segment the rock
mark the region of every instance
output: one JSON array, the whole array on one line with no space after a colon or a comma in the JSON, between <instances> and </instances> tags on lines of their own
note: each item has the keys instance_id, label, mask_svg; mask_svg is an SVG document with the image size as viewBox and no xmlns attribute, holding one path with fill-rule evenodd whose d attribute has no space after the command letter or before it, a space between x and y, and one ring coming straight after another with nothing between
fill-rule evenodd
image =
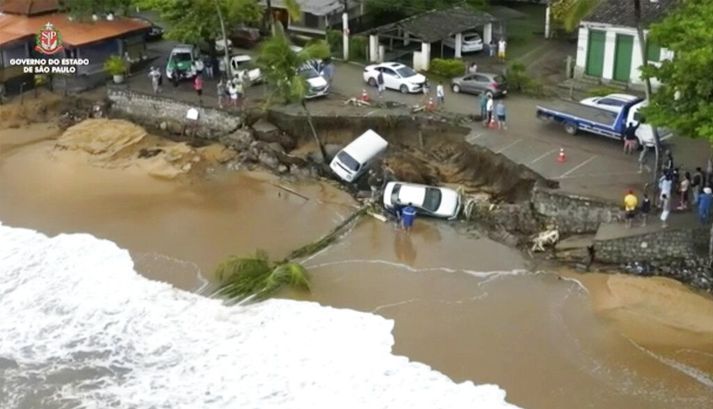
<instances>
[{"instance_id":1,"label":"rock","mask_svg":"<svg viewBox=\"0 0 713 409\"><path fill-rule=\"evenodd\" d=\"M289 172L289 167L283 164L281 164L277 167L277 171L282 174Z\"/></svg>"},{"instance_id":2,"label":"rock","mask_svg":"<svg viewBox=\"0 0 713 409\"><path fill-rule=\"evenodd\" d=\"M286 152L281 144L274 142L273 142L266 144L265 149L270 149L273 153L278 154L283 154Z\"/></svg>"},{"instance_id":3,"label":"rock","mask_svg":"<svg viewBox=\"0 0 713 409\"><path fill-rule=\"evenodd\" d=\"M264 119L261 119L252 125L255 137L258 140L269 143L278 143L283 147L285 151L290 151L296 147L296 141L291 137L283 132L273 124Z\"/></svg>"},{"instance_id":4,"label":"rock","mask_svg":"<svg viewBox=\"0 0 713 409\"><path fill-rule=\"evenodd\" d=\"M276 169L279 167L280 163L276 156L272 152L262 151L257 155L257 159L261 164L270 169Z\"/></svg>"},{"instance_id":5,"label":"rock","mask_svg":"<svg viewBox=\"0 0 713 409\"><path fill-rule=\"evenodd\" d=\"M222 144L232 147L240 151L249 148L254 141L254 138L251 131L248 129L239 129L229 134L224 136L219 139Z\"/></svg>"}]
</instances>

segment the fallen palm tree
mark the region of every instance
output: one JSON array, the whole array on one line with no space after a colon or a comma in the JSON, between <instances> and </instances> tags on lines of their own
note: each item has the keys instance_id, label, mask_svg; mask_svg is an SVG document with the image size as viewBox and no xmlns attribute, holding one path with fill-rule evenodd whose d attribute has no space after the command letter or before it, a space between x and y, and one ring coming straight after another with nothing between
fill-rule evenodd
<instances>
[{"instance_id":1,"label":"fallen palm tree","mask_svg":"<svg viewBox=\"0 0 713 409\"><path fill-rule=\"evenodd\" d=\"M315 254L328 246L339 238L346 230L350 226L369 211L371 204L363 206L318 240L307 244L293 251L282 261L271 262L266 252L259 250L253 255L245 257L232 256L218 266L215 275L220 283L215 295L227 298L233 301L242 301L248 299L262 300L268 297L284 286L305 290L310 290L309 274L305 267L295 261Z\"/></svg>"}]
</instances>

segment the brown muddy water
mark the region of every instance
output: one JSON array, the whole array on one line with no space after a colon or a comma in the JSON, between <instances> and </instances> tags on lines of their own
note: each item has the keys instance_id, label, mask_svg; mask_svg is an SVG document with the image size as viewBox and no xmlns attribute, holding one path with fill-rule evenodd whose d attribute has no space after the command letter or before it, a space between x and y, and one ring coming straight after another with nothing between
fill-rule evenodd
<instances>
[{"instance_id":1,"label":"brown muddy water","mask_svg":"<svg viewBox=\"0 0 713 409\"><path fill-rule=\"evenodd\" d=\"M423 362L459 381L498 384L508 392L508 401L528 409L604 408L609 409L713 408L713 301L668 280L592 274L588 275L527 272L527 263L518 252L484 238L466 236L452 225L420 219L410 235L372 218L359 223L344 239L306 261L313 275L313 293L282 295L379 314L395 321L395 353ZM168 179L149 176L145 169L127 162L120 167L101 167L76 152L54 150L56 131L48 125L34 125L26 128L0 131L0 220L6 225L32 228L49 234L85 232L110 240L131 251L139 271L151 278L167 281L183 289L196 290L220 260L231 254L245 254L262 247L276 258L328 231L353 210L353 199L333 187L313 182L289 186L311 199L306 200L278 188L283 182L264 174L215 170L203 176L193 175Z\"/></svg>"}]
</instances>

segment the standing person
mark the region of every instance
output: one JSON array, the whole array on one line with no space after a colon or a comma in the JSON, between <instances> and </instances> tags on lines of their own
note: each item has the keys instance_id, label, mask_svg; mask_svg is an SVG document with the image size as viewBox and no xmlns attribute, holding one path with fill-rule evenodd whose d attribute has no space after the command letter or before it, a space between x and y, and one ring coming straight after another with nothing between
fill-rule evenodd
<instances>
[{"instance_id":1,"label":"standing person","mask_svg":"<svg viewBox=\"0 0 713 409\"><path fill-rule=\"evenodd\" d=\"M640 207L640 212L642 216L642 227L645 227L647 223L648 216L651 210L651 202L647 194L645 193L644 192L642 203Z\"/></svg>"},{"instance_id":2,"label":"standing person","mask_svg":"<svg viewBox=\"0 0 713 409\"><path fill-rule=\"evenodd\" d=\"M230 80L229 79L227 88L230 99L230 105L234 107L237 107L238 95L238 91L235 82Z\"/></svg>"},{"instance_id":3,"label":"standing person","mask_svg":"<svg viewBox=\"0 0 713 409\"><path fill-rule=\"evenodd\" d=\"M205 74L208 79L213 79L214 77L213 62L213 58L211 57L207 57L204 64L205 66Z\"/></svg>"},{"instance_id":4,"label":"standing person","mask_svg":"<svg viewBox=\"0 0 713 409\"><path fill-rule=\"evenodd\" d=\"M713 190L709 187L705 187L702 193L699 198L698 205L698 213L699 219L702 224L707 224L709 219L711 207L713 203Z\"/></svg>"},{"instance_id":5,"label":"standing person","mask_svg":"<svg viewBox=\"0 0 713 409\"><path fill-rule=\"evenodd\" d=\"M477 71L477 66L475 62L471 63L468 69L468 74L475 74Z\"/></svg>"},{"instance_id":6,"label":"standing person","mask_svg":"<svg viewBox=\"0 0 713 409\"><path fill-rule=\"evenodd\" d=\"M498 128L502 130L506 130L507 129L506 122L506 108L503 101L501 100L496 104L495 108L495 112L497 119L498 124Z\"/></svg>"},{"instance_id":7,"label":"standing person","mask_svg":"<svg viewBox=\"0 0 713 409\"><path fill-rule=\"evenodd\" d=\"M506 57L506 40L502 37L501 37L498 43L498 56L501 61L505 61Z\"/></svg>"},{"instance_id":8,"label":"standing person","mask_svg":"<svg viewBox=\"0 0 713 409\"><path fill-rule=\"evenodd\" d=\"M152 87L154 94L158 94L160 91L160 82L161 74L159 70L155 67L151 66L150 70L148 75L151 81Z\"/></svg>"},{"instance_id":9,"label":"standing person","mask_svg":"<svg viewBox=\"0 0 713 409\"><path fill-rule=\"evenodd\" d=\"M670 150L666 150L663 168L663 172L665 173L669 173L673 171L674 167L674 163L673 156Z\"/></svg>"},{"instance_id":10,"label":"standing person","mask_svg":"<svg viewBox=\"0 0 713 409\"><path fill-rule=\"evenodd\" d=\"M439 82L436 88L436 93L437 101L439 105L443 105L445 100L445 93L444 88L442 84L442 82Z\"/></svg>"},{"instance_id":11,"label":"standing person","mask_svg":"<svg viewBox=\"0 0 713 409\"><path fill-rule=\"evenodd\" d=\"M223 108L224 106L224 98L226 95L226 88L225 84L222 79L220 79L216 86L217 95L218 99L218 104L219 108Z\"/></svg>"},{"instance_id":12,"label":"standing person","mask_svg":"<svg viewBox=\"0 0 713 409\"><path fill-rule=\"evenodd\" d=\"M384 90L385 90L385 85L384 81L383 72L380 71L378 74L377 79L377 84L379 97L381 98Z\"/></svg>"},{"instance_id":13,"label":"standing person","mask_svg":"<svg viewBox=\"0 0 713 409\"><path fill-rule=\"evenodd\" d=\"M325 60L325 63L322 69L322 74L328 83L330 88L331 88L333 79L335 72L335 68L330 58L329 58Z\"/></svg>"},{"instance_id":14,"label":"standing person","mask_svg":"<svg viewBox=\"0 0 713 409\"><path fill-rule=\"evenodd\" d=\"M202 75L205 68L205 65L203 61L201 56L197 57L193 64L196 72L196 75Z\"/></svg>"},{"instance_id":15,"label":"standing person","mask_svg":"<svg viewBox=\"0 0 713 409\"><path fill-rule=\"evenodd\" d=\"M661 197L661 203L662 213L661 211L660 219L662 223L662 228L666 228L667 226L667 220L670 214L670 200L668 195L666 194L662 194Z\"/></svg>"},{"instance_id":16,"label":"standing person","mask_svg":"<svg viewBox=\"0 0 713 409\"><path fill-rule=\"evenodd\" d=\"M244 82L240 80L236 80L236 85L235 85L237 96L236 105L241 108L242 108L245 99Z\"/></svg>"},{"instance_id":17,"label":"standing person","mask_svg":"<svg viewBox=\"0 0 713 409\"><path fill-rule=\"evenodd\" d=\"M698 198L702 192L703 186L703 178L704 180L703 172L701 167L697 167L695 172L693 178L691 185L691 189L693 194L693 200L692 204L695 205L698 203Z\"/></svg>"},{"instance_id":18,"label":"standing person","mask_svg":"<svg viewBox=\"0 0 713 409\"><path fill-rule=\"evenodd\" d=\"M673 182L672 179L672 175L666 174L661 177L659 181L659 189L660 193L659 202L659 206L661 207L665 197L670 198L671 196Z\"/></svg>"},{"instance_id":19,"label":"standing person","mask_svg":"<svg viewBox=\"0 0 713 409\"><path fill-rule=\"evenodd\" d=\"M624 154L632 154L635 152L637 145L637 139L636 132L640 124L635 124L632 122L630 122L627 127L624 133Z\"/></svg>"},{"instance_id":20,"label":"standing person","mask_svg":"<svg viewBox=\"0 0 713 409\"><path fill-rule=\"evenodd\" d=\"M423 103L425 106L428 102L430 89L429 88L429 84L427 80L423 85L422 87L423 99Z\"/></svg>"},{"instance_id":21,"label":"standing person","mask_svg":"<svg viewBox=\"0 0 713 409\"><path fill-rule=\"evenodd\" d=\"M492 95L489 94L487 97L486 112L487 110L487 119L486 126L489 126L493 121L494 120L493 115L494 103Z\"/></svg>"},{"instance_id":22,"label":"standing person","mask_svg":"<svg viewBox=\"0 0 713 409\"><path fill-rule=\"evenodd\" d=\"M198 94L199 101L202 101L203 80L201 74L199 74L195 76L193 84L193 87L196 92L197 96Z\"/></svg>"},{"instance_id":23,"label":"standing person","mask_svg":"<svg viewBox=\"0 0 713 409\"><path fill-rule=\"evenodd\" d=\"M688 206L689 200L689 193L691 182L691 176L689 172L685 172L684 178L681 181L679 185L680 202L679 203L678 210L686 210Z\"/></svg>"},{"instance_id":24,"label":"standing person","mask_svg":"<svg viewBox=\"0 0 713 409\"><path fill-rule=\"evenodd\" d=\"M496 44L492 38L489 44L489 57L494 57L496 52Z\"/></svg>"},{"instance_id":25,"label":"standing person","mask_svg":"<svg viewBox=\"0 0 713 409\"><path fill-rule=\"evenodd\" d=\"M406 231L410 231L412 227L415 220L416 214L416 210L413 206L412 203L408 203L408 205L402 209L401 214L402 223L403 227Z\"/></svg>"},{"instance_id":26,"label":"standing person","mask_svg":"<svg viewBox=\"0 0 713 409\"><path fill-rule=\"evenodd\" d=\"M480 98L480 117L482 122L483 120L483 125L487 127L487 105L488 99L486 93L481 93Z\"/></svg>"},{"instance_id":27,"label":"standing person","mask_svg":"<svg viewBox=\"0 0 713 409\"><path fill-rule=\"evenodd\" d=\"M625 195L624 200L624 205L626 224L626 228L631 228L632 222L634 218L636 213L636 209L638 205L638 199L634 193L633 190L629 190L627 194Z\"/></svg>"}]
</instances>

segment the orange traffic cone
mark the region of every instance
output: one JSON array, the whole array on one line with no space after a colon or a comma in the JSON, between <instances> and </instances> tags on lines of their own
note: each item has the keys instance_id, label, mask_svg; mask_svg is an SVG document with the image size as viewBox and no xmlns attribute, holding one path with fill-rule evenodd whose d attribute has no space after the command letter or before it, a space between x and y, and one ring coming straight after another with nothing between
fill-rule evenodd
<instances>
[{"instance_id":1,"label":"orange traffic cone","mask_svg":"<svg viewBox=\"0 0 713 409\"><path fill-rule=\"evenodd\" d=\"M566 156L563 148L560 148L560 150L557 158L557 162L562 163L566 162Z\"/></svg>"},{"instance_id":2,"label":"orange traffic cone","mask_svg":"<svg viewBox=\"0 0 713 409\"><path fill-rule=\"evenodd\" d=\"M429 98L428 102L426 107L427 111L434 111L435 107L435 106L434 102L432 98Z\"/></svg>"},{"instance_id":3,"label":"orange traffic cone","mask_svg":"<svg viewBox=\"0 0 713 409\"><path fill-rule=\"evenodd\" d=\"M368 102L369 100L369 96L365 88L364 90L363 88L360 98L363 102Z\"/></svg>"}]
</instances>

